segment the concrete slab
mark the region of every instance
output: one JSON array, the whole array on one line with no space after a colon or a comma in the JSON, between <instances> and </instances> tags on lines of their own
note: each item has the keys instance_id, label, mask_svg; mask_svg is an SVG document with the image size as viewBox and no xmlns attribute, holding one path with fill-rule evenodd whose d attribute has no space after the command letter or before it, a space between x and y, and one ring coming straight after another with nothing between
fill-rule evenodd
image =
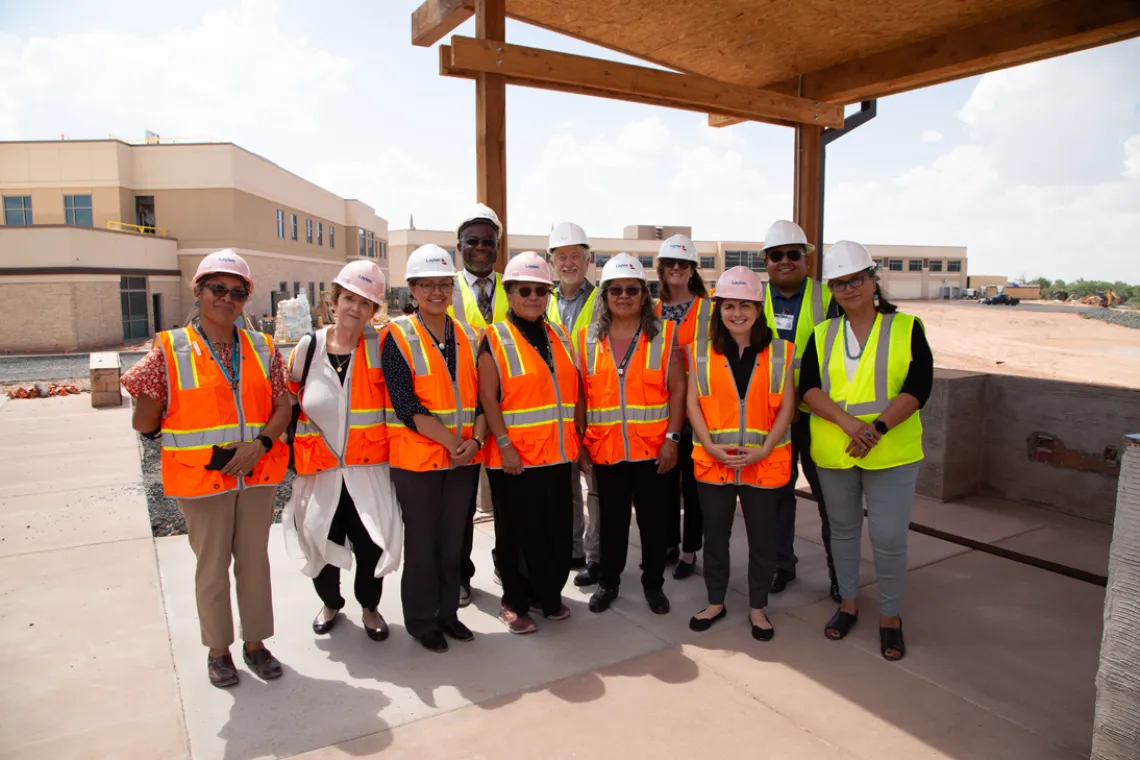
<instances>
[{"instance_id":1,"label":"concrete slab","mask_svg":"<svg viewBox=\"0 0 1140 760\"><path fill-rule=\"evenodd\" d=\"M21 496L0 496L0 557L92 544L133 539L149 539L151 535L144 490L139 484L98 488L83 488L64 492L53 491Z\"/></svg>"},{"instance_id":2,"label":"concrete slab","mask_svg":"<svg viewBox=\"0 0 1140 760\"><path fill-rule=\"evenodd\" d=\"M944 502L920 496L916 500L912 518L914 522L959 536L988 543L1011 537L1039 527L1046 511L998 499L973 497L953 502Z\"/></svg>"},{"instance_id":3,"label":"concrete slab","mask_svg":"<svg viewBox=\"0 0 1140 760\"><path fill-rule=\"evenodd\" d=\"M860 649L867 657L912 673L1078 754L1088 755L1091 739L1096 673L1102 622L1104 589L976 551L909 572L903 615L907 633L908 655L895 665L881 660L877 627L877 586L866 586L860 593L862 616L852 635L835 647ZM822 627L835 609L829 601L795 610L791 614L811 624L813 637L822 637Z\"/></svg>"},{"instance_id":4,"label":"concrete slab","mask_svg":"<svg viewBox=\"0 0 1140 760\"><path fill-rule=\"evenodd\" d=\"M6 557L0 560L0 667L6 688L0 690L0 711L6 729L0 731L0 756L6 758L178 758L186 755L181 709L168 644L151 538Z\"/></svg>"}]
</instances>

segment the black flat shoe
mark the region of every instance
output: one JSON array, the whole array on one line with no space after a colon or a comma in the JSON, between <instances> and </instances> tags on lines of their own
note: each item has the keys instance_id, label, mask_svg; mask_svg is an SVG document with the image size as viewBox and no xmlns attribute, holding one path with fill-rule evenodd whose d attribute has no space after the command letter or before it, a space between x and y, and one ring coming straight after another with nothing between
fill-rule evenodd
<instances>
[{"instance_id":1,"label":"black flat shoe","mask_svg":"<svg viewBox=\"0 0 1140 760\"><path fill-rule=\"evenodd\" d=\"M754 639L765 642L772 640L774 636L774 627L762 628L753 623L750 616L749 620L751 629L751 634ZM771 621L769 620L769 624L771 627Z\"/></svg>"},{"instance_id":2,"label":"black flat shoe","mask_svg":"<svg viewBox=\"0 0 1140 760\"><path fill-rule=\"evenodd\" d=\"M389 636L390 630L385 620L380 615L380 627L375 629L371 628L362 619L362 624L365 629L367 636L372 640L377 642L386 640Z\"/></svg>"},{"instance_id":3,"label":"black flat shoe","mask_svg":"<svg viewBox=\"0 0 1140 760\"><path fill-rule=\"evenodd\" d=\"M618 589L605 589L599 587L592 595L587 606L592 613L600 613L608 609L611 604L618 596Z\"/></svg>"},{"instance_id":4,"label":"black flat shoe","mask_svg":"<svg viewBox=\"0 0 1140 760\"><path fill-rule=\"evenodd\" d=\"M777 570L773 577L770 593L780 593L785 590L790 582L796 579L796 573L783 570Z\"/></svg>"},{"instance_id":5,"label":"black flat shoe","mask_svg":"<svg viewBox=\"0 0 1140 760\"><path fill-rule=\"evenodd\" d=\"M715 623L725 617L727 613L727 609L723 605L721 611L710 618L700 618L696 616L691 617L689 623L690 630L697 632L707 631Z\"/></svg>"},{"instance_id":6,"label":"black flat shoe","mask_svg":"<svg viewBox=\"0 0 1140 760\"><path fill-rule=\"evenodd\" d=\"M415 636L416 640L426 649L434 653L443 653L448 651L448 645L443 633L437 630L420 636Z\"/></svg>"},{"instance_id":7,"label":"black flat shoe","mask_svg":"<svg viewBox=\"0 0 1140 760\"><path fill-rule=\"evenodd\" d=\"M845 612L840 609L834 614L825 627L825 636L830 640L841 640L850 632L855 625L858 619L858 612L853 614ZM839 635L835 637L828 634L831 629L837 631Z\"/></svg>"},{"instance_id":8,"label":"black flat shoe","mask_svg":"<svg viewBox=\"0 0 1140 760\"><path fill-rule=\"evenodd\" d=\"M680 559L680 547L672 547L666 550L666 563L667 565L675 563Z\"/></svg>"},{"instance_id":9,"label":"black flat shoe","mask_svg":"<svg viewBox=\"0 0 1140 760\"><path fill-rule=\"evenodd\" d=\"M313 632L318 635L323 635L329 633L337 624L342 613L338 610L332 618L324 622L320 622L320 610L313 621L312 626Z\"/></svg>"},{"instance_id":10,"label":"black flat shoe","mask_svg":"<svg viewBox=\"0 0 1140 760\"><path fill-rule=\"evenodd\" d=\"M442 624L441 629L444 634L453 639L460 641L468 642L474 640L474 633L458 619L450 622Z\"/></svg>"},{"instance_id":11,"label":"black flat shoe","mask_svg":"<svg viewBox=\"0 0 1140 760\"><path fill-rule=\"evenodd\" d=\"M657 588L655 589L645 589L644 594L651 611L658 615L662 615L667 614L670 610L670 604L668 599L662 589Z\"/></svg>"},{"instance_id":12,"label":"black flat shoe","mask_svg":"<svg viewBox=\"0 0 1140 760\"><path fill-rule=\"evenodd\" d=\"M672 573L673 578L677 580L682 580L691 576L695 570L695 562L687 562L683 560L679 560L673 570Z\"/></svg>"},{"instance_id":13,"label":"black flat shoe","mask_svg":"<svg viewBox=\"0 0 1140 760\"><path fill-rule=\"evenodd\" d=\"M900 660L906 655L906 648L903 635L901 618L899 628L880 627L880 635L881 653L884 658L892 662ZM897 656L888 656L888 650L895 650L898 652Z\"/></svg>"},{"instance_id":14,"label":"black flat shoe","mask_svg":"<svg viewBox=\"0 0 1140 760\"><path fill-rule=\"evenodd\" d=\"M575 586L582 587L594 585L598 583L600 575L600 564L597 562L587 562L584 568L575 575L573 582Z\"/></svg>"}]
</instances>

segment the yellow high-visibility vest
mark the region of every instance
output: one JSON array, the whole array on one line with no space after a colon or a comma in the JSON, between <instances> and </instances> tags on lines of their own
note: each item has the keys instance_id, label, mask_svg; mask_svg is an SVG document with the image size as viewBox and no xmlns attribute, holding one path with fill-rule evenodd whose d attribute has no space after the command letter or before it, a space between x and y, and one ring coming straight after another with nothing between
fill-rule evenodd
<instances>
[{"instance_id":1,"label":"yellow high-visibility vest","mask_svg":"<svg viewBox=\"0 0 1140 760\"><path fill-rule=\"evenodd\" d=\"M574 324L570 327L565 326L562 321L558 303L558 285L549 297L546 316L548 322L566 327L571 337L575 349L577 349L578 336L582 328L586 327L592 322L595 303L600 289L594 287L576 318Z\"/></svg>"},{"instance_id":2,"label":"yellow high-visibility vest","mask_svg":"<svg viewBox=\"0 0 1140 760\"><path fill-rule=\"evenodd\" d=\"M471 288L463 271L456 274L456 285L453 290L452 304L448 309L448 314L461 322L479 330L486 330L487 324L479 308L477 297ZM491 322L498 322L505 319L509 309L507 297L502 281L502 275L496 272L494 276L493 317Z\"/></svg>"},{"instance_id":3,"label":"yellow high-visibility vest","mask_svg":"<svg viewBox=\"0 0 1140 760\"><path fill-rule=\"evenodd\" d=\"M794 369L793 377L797 391L799 386L800 366L803 354L809 339L817 325L825 321L828 310L832 301L832 294L828 288L808 277L804 285L804 292L792 340L795 346ZM776 325L772 297L772 287L769 281L765 286L764 317L775 338L779 336ZM801 412L810 413L809 407L801 401L799 405Z\"/></svg>"}]
</instances>

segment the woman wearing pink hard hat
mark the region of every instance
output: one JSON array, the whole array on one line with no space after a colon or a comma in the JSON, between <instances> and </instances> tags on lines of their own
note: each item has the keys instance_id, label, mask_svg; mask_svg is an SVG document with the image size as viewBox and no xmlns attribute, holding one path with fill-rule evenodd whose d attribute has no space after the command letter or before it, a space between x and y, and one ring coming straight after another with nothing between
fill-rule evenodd
<instances>
[{"instance_id":1,"label":"woman wearing pink hard hat","mask_svg":"<svg viewBox=\"0 0 1140 760\"><path fill-rule=\"evenodd\" d=\"M207 672L213 686L224 687L238 684L238 675L229 651L234 639L230 592L230 565L234 566L245 664L266 681L282 675L282 666L262 643L274 633L267 537L273 520L276 486L284 479L289 453L280 439L291 418L283 361L269 336L234 326L254 286L248 264L230 248L205 256L191 283L199 305L186 327L157 334L154 349L122 377L122 384L136 400L132 426L149 438L161 438L164 495L177 500L197 562L195 583L202 642L208 647Z\"/></svg>"},{"instance_id":2,"label":"woman wearing pink hard hat","mask_svg":"<svg viewBox=\"0 0 1140 760\"><path fill-rule=\"evenodd\" d=\"M350 570L355 560L354 596L362 609L362 624L369 639L381 642L389 636L389 627L377 609L383 589L383 577L399 567L404 530L388 464L387 395L381 365L381 331L369 323L384 301L385 275L373 261L359 260L345 265L331 286L335 324L300 339L289 360L290 391L299 399L299 414L293 448L298 476L281 520L289 544L297 543L305 560L301 572L310 578L323 604L311 626L320 636L333 630L345 605L340 586L341 570Z\"/></svg>"},{"instance_id":3,"label":"woman wearing pink hard hat","mask_svg":"<svg viewBox=\"0 0 1140 760\"><path fill-rule=\"evenodd\" d=\"M793 373L794 345L773 335L762 313L763 289L757 274L742 266L726 270L717 283L708 341L697 340L688 347L688 410L695 437L693 459L703 512L705 535L704 556L708 606L690 620L690 629L703 632L727 614L724 602L729 580L729 542L738 498L741 505L748 542L748 581L751 632L756 640L769 641L775 633L765 611L776 562L778 501L791 476L791 455L788 429L796 406Z\"/></svg>"}]
</instances>

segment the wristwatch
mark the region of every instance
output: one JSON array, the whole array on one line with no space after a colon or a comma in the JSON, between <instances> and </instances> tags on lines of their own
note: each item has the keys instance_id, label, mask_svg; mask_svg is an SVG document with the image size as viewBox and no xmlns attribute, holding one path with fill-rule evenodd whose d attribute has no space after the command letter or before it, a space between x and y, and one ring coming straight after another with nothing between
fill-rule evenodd
<instances>
[{"instance_id":1,"label":"wristwatch","mask_svg":"<svg viewBox=\"0 0 1140 760\"><path fill-rule=\"evenodd\" d=\"M679 433L675 432L666 432L666 439L679 444L681 438Z\"/></svg>"},{"instance_id":2,"label":"wristwatch","mask_svg":"<svg viewBox=\"0 0 1140 760\"><path fill-rule=\"evenodd\" d=\"M273 441L267 436L263 435L259 435L254 439L261 443L265 450L267 452L271 450L273 446Z\"/></svg>"},{"instance_id":3,"label":"wristwatch","mask_svg":"<svg viewBox=\"0 0 1140 760\"><path fill-rule=\"evenodd\" d=\"M876 419L872 424L875 429L881 434L886 434L889 429L887 425L880 419Z\"/></svg>"}]
</instances>

